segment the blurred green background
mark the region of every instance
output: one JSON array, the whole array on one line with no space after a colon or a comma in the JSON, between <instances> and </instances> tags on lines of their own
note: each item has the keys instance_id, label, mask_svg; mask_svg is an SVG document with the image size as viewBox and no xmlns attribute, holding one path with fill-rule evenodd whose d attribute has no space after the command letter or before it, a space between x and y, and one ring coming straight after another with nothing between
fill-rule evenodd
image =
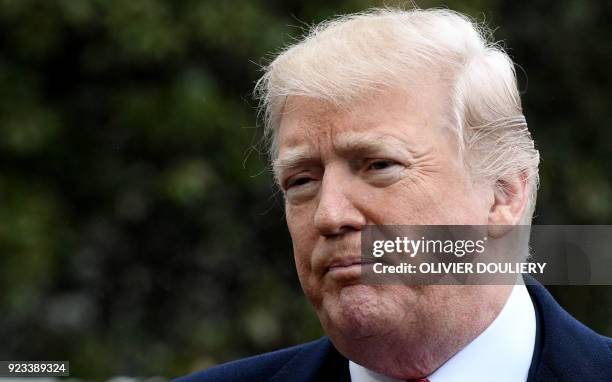
<instances>
[{"instance_id":1,"label":"blurred green background","mask_svg":"<svg viewBox=\"0 0 612 382\"><path fill-rule=\"evenodd\" d=\"M0 359L39 359L70 360L73 377L100 380L116 375L172 377L242 356L268 351L318 337L323 332L301 292L294 270L290 239L283 219L282 198L276 193L262 153L254 148L262 133L256 126L255 103L249 95L262 64L310 24L340 13L358 11L383 2L369 1L288 1L0 0L0 339ZM612 216L610 161L612 150L611 2L574 0L515 2L499 0L442 1L420 1L422 7L441 5L473 15L497 28L495 38L505 40L510 54L518 63L525 113L542 156L541 177L536 224L610 224ZM612 287L557 287L551 289L563 305L582 321L601 333L612 335Z\"/></svg>"}]
</instances>

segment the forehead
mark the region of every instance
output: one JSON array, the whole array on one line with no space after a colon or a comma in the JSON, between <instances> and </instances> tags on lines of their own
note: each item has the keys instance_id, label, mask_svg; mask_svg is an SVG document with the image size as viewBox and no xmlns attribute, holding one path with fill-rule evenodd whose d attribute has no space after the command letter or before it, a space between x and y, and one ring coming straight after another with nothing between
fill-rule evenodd
<instances>
[{"instance_id":1,"label":"forehead","mask_svg":"<svg viewBox=\"0 0 612 382\"><path fill-rule=\"evenodd\" d=\"M446 87L437 84L416 86L409 91L399 90L387 90L374 93L370 96L339 105L323 100L299 96L288 96L280 123L277 139L279 153L300 146L318 147L325 141L330 141L342 136L370 135L373 133L389 135L405 139L431 139L442 130L438 127L447 127L448 110L447 106L448 94Z\"/></svg>"}]
</instances>

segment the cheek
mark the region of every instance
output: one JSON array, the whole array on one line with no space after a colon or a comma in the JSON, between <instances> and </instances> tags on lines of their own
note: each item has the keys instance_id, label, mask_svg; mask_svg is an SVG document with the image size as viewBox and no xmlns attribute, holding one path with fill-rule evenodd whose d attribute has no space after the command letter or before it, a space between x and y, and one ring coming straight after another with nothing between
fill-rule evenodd
<instances>
[{"instance_id":1,"label":"cheek","mask_svg":"<svg viewBox=\"0 0 612 382\"><path fill-rule=\"evenodd\" d=\"M311 259L317 239L316 233L313 229L313 224L310 223L308 211L302 208L298 208L290 206L286 206L286 219L292 242L295 261L299 278L303 286L311 271Z\"/></svg>"},{"instance_id":2,"label":"cheek","mask_svg":"<svg viewBox=\"0 0 612 382\"><path fill-rule=\"evenodd\" d=\"M381 189L377 189L373 192L365 203L369 218L371 219L373 224L407 225L430 224L434 224L434 216L437 215L438 205L438 194L436 185L431 182L420 182L413 179L406 179L386 188Z\"/></svg>"},{"instance_id":3,"label":"cheek","mask_svg":"<svg viewBox=\"0 0 612 382\"><path fill-rule=\"evenodd\" d=\"M382 193L375 198L371 198L367 208L372 212L368 215L374 218L374 224L420 225L425 224L470 224L479 225L486 224L486 211L475 190L470 187L465 180L449 174L443 179L438 178L420 179L408 179L385 189Z\"/></svg>"},{"instance_id":4,"label":"cheek","mask_svg":"<svg viewBox=\"0 0 612 382\"><path fill-rule=\"evenodd\" d=\"M488 220L489 206L488 208L486 190L479 186L474 184L469 180L458 178L453 182L449 182L443 190L445 197L441 197L437 202L440 210L452 223L446 223L449 224L486 225Z\"/></svg>"},{"instance_id":5,"label":"cheek","mask_svg":"<svg viewBox=\"0 0 612 382\"><path fill-rule=\"evenodd\" d=\"M285 209L286 221L293 244L296 257L302 257L302 253L309 253L314 243L313 219L309 209L302 206L293 206L286 204Z\"/></svg>"},{"instance_id":6,"label":"cheek","mask_svg":"<svg viewBox=\"0 0 612 382\"><path fill-rule=\"evenodd\" d=\"M314 249L314 240L310 240L303 235L300 231L299 238L293 238L293 245L294 257L298 278L304 294L315 308L319 307L321 303L321 287L312 269L312 256Z\"/></svg>"}]
</instances>

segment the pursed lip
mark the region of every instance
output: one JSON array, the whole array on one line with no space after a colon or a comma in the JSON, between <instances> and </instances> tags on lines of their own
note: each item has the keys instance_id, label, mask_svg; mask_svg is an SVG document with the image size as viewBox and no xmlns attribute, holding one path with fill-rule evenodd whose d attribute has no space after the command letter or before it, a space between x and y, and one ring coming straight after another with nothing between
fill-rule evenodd
<instances>
[{"instance_id":1,"label":"pursed lip","mask_svg":"<svg viewBox=\"0 0 612 382\"><path fill-rule=\"evenodd\" d=\"M371 261L366 260L359 257L348 257L346 258L340 258L332 259L326 266L324 272L325 273L337 271L348 270L360 265L371 263Z\"/></svg>"}]
</instances>

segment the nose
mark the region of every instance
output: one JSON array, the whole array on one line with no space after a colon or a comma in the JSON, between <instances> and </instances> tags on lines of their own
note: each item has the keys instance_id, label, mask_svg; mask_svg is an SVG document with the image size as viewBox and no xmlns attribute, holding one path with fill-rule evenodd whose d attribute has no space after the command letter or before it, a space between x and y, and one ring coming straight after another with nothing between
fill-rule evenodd
<instances>
[{"instance_id":1,"label":"nose","mask_svg":"<svg viewBox=\"0 0 612 382\"><path fill-rule=\"evenodd\" d=\"M360 231L362 227L366 224L366 219L354 202L357 190L351 183L349 179L350 175L343 175L340 171L326 170L322 180L317 208L314 217L314 225L322 236L333 237L349 232Z\"/></svg>"}]
</instances>

